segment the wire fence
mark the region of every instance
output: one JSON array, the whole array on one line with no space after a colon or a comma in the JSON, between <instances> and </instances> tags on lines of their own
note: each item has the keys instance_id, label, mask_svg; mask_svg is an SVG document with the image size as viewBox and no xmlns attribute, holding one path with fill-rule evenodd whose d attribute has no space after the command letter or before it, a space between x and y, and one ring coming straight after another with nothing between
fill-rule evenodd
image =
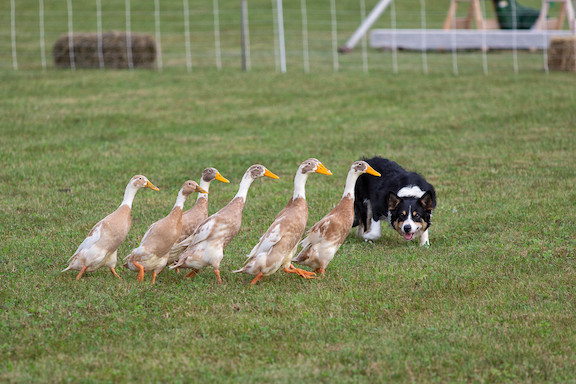
<instances>
[{"instance_id":1,"label":"wire fence","mask_svg":"<svg viewBox=\"0 0 576 384\"><path fill-rule=\"evenodd\" d=\"M534 50L517 46L521 33L511 35L515 39L511 48L494 50L482 49L460 49L455 45L460 36L455 33L448 35L450 43L445 49L427 49L435 37L434 31L442 31L450 1L414 0L392 1L371 26L371 33L363 34L353 51L343 54L338 51L378 4L378 0L241 0L123 0L66 0L10 0L0 4L0 69L7 70L51 69L55 67L74 69L92 59L92 68L120 68L109 65L109 55L121 55L130 71L139 66L142 41L138 37L149 36L153 46L153 63L146 67L161 71L167 68L180 68L189 72L202 68L287 72L361 71L420 72L424 73L445 72L456 74L475 72L490 73L532 71L548 72L548 35L544 35L542 44ZM407 30L413 31L420 47L406 49L398 43ZM492 1L481 1L483 15L487 18L495 17ZM120 51L114 51L108 43L111 31L123 41ZM378 30L392 43L378 45ZM467 31L486 39L486 32L474 29ZM67 55L63 65L58 65L57 54ZM525 0L536 9L540 7L541 1ZM89 51L92 57L82 64L81 57ZM459 16L466 16L468 9L462 8ZM64 46L58 46L59 39L63 39Z\"/></svg>"}]
</instances>

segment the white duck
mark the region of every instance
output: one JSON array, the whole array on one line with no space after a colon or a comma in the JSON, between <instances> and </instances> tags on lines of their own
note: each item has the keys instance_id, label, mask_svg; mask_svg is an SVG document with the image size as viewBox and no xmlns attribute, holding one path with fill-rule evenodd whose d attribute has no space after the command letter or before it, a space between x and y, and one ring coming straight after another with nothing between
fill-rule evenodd
<instances>
[{"instance_id":1,"label":"white duck","mask_svg":"<svg viewBox=\"0 0 576 384\"><path fill-rule=\"evenodd\" d=\"M156 191L160 190L152 184L145 176L139 175L135 175L129 182L126 187L123 200L120 206L113 212L97 223L91 230L87 237L80 245L74 254L69 260L69 266L61 272L69 270L80 270L75 280L79 280L84 273L94 271L101 267L108 267L115 276L120 278L115 270L117 259L117 249L126 238L131 226L131 209L134 198L138 190L142 188L148 188Z\"/></svg>"},{"instance_id":2,"label":"white duck","mask_svg":"<svg viewBox=\"0 0 576 384\"><path fill-rule=\"evenodd\" d=\"M182 220L182 231L176 243L172 246L168 260L167 265L173 264L186 249L187 245L181 243L190 236L199 225L201 223L208 217L208 194L206 193L199 193L198 197L194 206L183 213ZM210 168L203 169L200 185L201 188L208 192L211 181L216 180L226 183L230 181L223 177L216 168Z\"/></svg>"},{"instance_id":3,"label":"white duck","mask_svg":"<svg viewBox=\"0 0 576 384\"><path fill-rule=\"evenodd\" d=\"M364 161L357 161L352 164L348 173L342 198L338 204L334 207L330 213L325 216L310 229L306 237L301 243L303 248L299 254L292 258L292 262L313 268L316 272L323 276L326 268L348 235L352 227L354 216L354 194L356 182L360 175L366 173L376 176L382 176L378 172L373 169L369 164Z\"/></svg>"},{"instance_id":4,"label":"white duck","mask_svg":"<svg viewBox=\"0 0 576 384\"><path fill-rule=\"evenodd\" d=\"M181 243L188 245L186 249L180 256L179 261L169 268L189 268L193 269L184 277L194 277L202 267L212 266L218 282L222 283L219 270L224 250L237 234L241 226L242 214L248 191L253 181L260 177L265 176L276 179L279 178L262 165L253 165L245 172L236 195L225 207L202 222L190 237Z\"/></svg>"},{"instance_id":5,"label":"white duck","mask_svg":"<svg viewBox=\"0 0 576 384\"><path fill-rule=\"evenodd\" d=\"M139 272L137 278L139 282L143 281L145 271L153 271L152 283L155 283L156 275L166 266L170 249L179 236L181 231L182 223L182 215L183 207L187 197L194 192L207 193L194 181L188 179L184 184L179 192L174 206L169 215L156 222L150 226L144 235L139 246L132 251L129 255L124 258L125 266L131 270Z\"/></svg>"},{"instance_id":6,"label":"white duck","mask_svg":"<svg viewBox=\"0 0 576 384\"><path fill-rule=\"evenodd\" d=\"M286 273L296 273L305 278L312 278L314 273L292 267L291 260L297 249L298 244L306 227L308 216L308 210L305 195L305 184L309 174L316 172L327 175L332 174L319 160L312 158L303 162L298 169L294 181L294 190L293 195L287 205L277 216L265 234L261 237L259 242L252 250L242 268L233 272L250 274L257 276L252 280L251 285L255 284L263 277L275 273L281 266Z\"/></svg>"}]
</instances>

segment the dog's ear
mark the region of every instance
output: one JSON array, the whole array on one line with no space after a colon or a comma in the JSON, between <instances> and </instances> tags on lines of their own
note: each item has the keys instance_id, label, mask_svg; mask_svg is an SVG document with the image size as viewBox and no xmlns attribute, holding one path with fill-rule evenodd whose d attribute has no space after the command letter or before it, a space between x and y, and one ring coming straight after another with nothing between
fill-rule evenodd
<instances>
[{"instance_id":1,"label":"dog's ear","mask_svg":"<svg viewBox=\"0 0 576 384\"><path fill-rule=\"evenodd\" d=\"M419 201L423 208L427 211L432 211L434 207L434 203L432 195L430 191L427 191L419 200Z\"/></svg>"},{"instance_id":2,"label":"dog's ear","mask_svg":"<svg viewBox=\"0 0 576 384\"><path fill-rule=\"evenodd\" d=\"M390 192L388 196L388 207L389 211L392 211L400 204L401 200L394 192Z\"/></svg>"}]
</instances>

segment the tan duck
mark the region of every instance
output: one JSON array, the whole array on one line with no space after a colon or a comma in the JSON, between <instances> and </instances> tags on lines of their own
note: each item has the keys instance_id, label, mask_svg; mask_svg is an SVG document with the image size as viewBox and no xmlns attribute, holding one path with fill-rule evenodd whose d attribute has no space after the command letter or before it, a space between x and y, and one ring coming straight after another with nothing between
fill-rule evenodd
<instances>
[{"instance_id":1,"label":"tan duck","mask_svg":"<svg viewBox=\"0 0 576 384\"><path fill-rule=\"evenodd\" d=\"M319 160L312 158L301 163L294 180L294 190L293 195L287 205L277 216L265 234L261 237L259 242L252 250L242 268L233 272L250 274L257 276L252 280L251 285L255 284L263 277L272 274L282 267L285 273L296 273L305 278L312 278L314 273L292 267L291 258L295 254L299 242L306 227L308 216L308 210L305 195L305 184L309 174L316 172L327 175L332 174Z\"/></svg>"},{"instance_id":2,"label":"tan duck","mask_svg":"<svg viewBox=\"0 0 576 384\"><path fill-rule=\"evenodd\" d=\"M167 265L171 265L180 258L179 257L188 246L180 243L190 236L198 226L201 223L208 217L208 193L199 193L198 197L194 206L183 213L182 220L182 230L178 239L171 249ZM216 168L207 168L203 171L201 180L199 186L209 193L210 181L217 180L226 183L230 181L223 177Z\"/></svg>"},{"instance_id":3,"label":"tan duck","mask_svg":"<svg viewBox=\"0 0 576 384\"><path fill-rule=\"evenodd\" d=\"M292 262L313 268L316 272L323 276L326 268L348 235L352 227L354 216L354 194L356 181L361 174L367 173L376 176L380 176L380 174L364 161L357 161L352 164L348 173L342 198L338 204L334 207L330 213L325 216L310 229L306 237L301 243L303 248L299 254L292 258Z\"/></svg>"},{"instance_id":4,"label":"tan duck","mask_svg":"<svg viewBox=\"0 0 576 384\"><path fill-rule=\"evenodd\" d=\"M139 246L132 251L124 260L125 266L134 271L138 271L138 281L143 281L145 271L153 271L152 283L155 283L156 276L167 264L170 249L179 236L182 228L182 219L183 207L187 197L194 192L207 193L194 181L188 179L184 184L179 192L174 206L169 215L156 222L150 226L144 235Z\"/></svg>"},{"instance_id":5,"label":"tan duck","mask_svg":"<svg viewBox=\"0 0 576 384\"><path fill-rule=\"evenodd\" d=\"M115 276L120 278L115 270L117 259L117 249L127 237L131 226L131 209L134 198L138 190L142 188L148 188L156 191L160 190L152 184L145 176L139 175L135 175L129 182L126 187L123 200L119 208L100 221L92 228L87 237L80 245L74 254L69 260L69 266L61 272L69 270L80 270L75 280L79 280L85 272L91 272L103 267L108 267Z\"/></svg>"},{"instance_id":6,"label":"tan duck","mask_svg":"<svg viewBox=\"0 0 576 384\"><path fill-rule=\"evenodd\" d=\"M252 166L245 172L236 195L226 206L200 224L193 234L186 239L183 243L187 244L187 248L181 255L178 261L169 268L192 268L186 277L194 277L202 267L212 266L218 282L222 282L219 269L224 250L237 234L241 226L243 209L249 188L254 180L260 177L265 176L278 179L278 177L263 166L258 164Z\"/></svg>"},{"instance_id":7,"label":"tan duck","mask_svg":"<svg viewBox=\"0 0 576 384\"><path fill-rule=\"evenodd\" d=\"M208 216L208 195L210 184L214 179L225 183L229 183L229 180L222 176L216 168L209 167L203 170L199 186L208 193L199 193L196 202L193 207L183 213L182 220L182 230L179 239L176 241L179 242L185 239L191 235L201 222L203 222Z\"/></svg>"}]
</instances>

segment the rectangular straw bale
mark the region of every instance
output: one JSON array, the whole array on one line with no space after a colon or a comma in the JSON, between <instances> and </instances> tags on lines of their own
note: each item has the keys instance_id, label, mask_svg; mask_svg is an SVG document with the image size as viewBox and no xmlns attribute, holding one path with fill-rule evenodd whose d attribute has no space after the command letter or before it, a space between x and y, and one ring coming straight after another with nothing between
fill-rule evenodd
<instances>
[{"instance_id":1,"label":"rectangular straw bale","mask_svg":"<svg viewBox=\"0 0 576 384\"><path fill-rule=\"evenodd\" d=\"M561 37L552 37L548 51L548 66L550 70L567 71L576 72L576 36L565 36Z\"/></svg>"},{"instance_id":2,"label":"rectangular straw bale","mask_svg":"<svg viewBox=\"0 0 576 384\"><path fill-rule=\"evenodd\" d=\"M123 32L109 32L101 34L101 44L97 33L72 33L72 50L75 68L95 68L126 69L130 67L127 45L127 34ZM156 56L156 44L153 37L146 34L132 33L130 37L133 68L153 68ZM71 68L70 35L66 34L60 36L54 44L53 51L54 63L57 68ZM101 56L99 52L99 45L101 45Z\"/></svg>"}]
</instances>

